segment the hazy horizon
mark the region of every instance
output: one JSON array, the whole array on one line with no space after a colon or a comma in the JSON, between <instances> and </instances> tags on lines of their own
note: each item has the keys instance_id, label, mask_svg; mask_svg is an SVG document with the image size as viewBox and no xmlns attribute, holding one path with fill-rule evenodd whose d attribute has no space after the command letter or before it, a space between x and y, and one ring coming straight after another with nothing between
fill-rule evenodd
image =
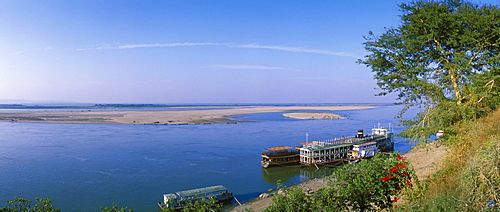
<instances>
[{"instance_id":1,"label":"hazy horizon","mask_svg":"<svg viewBox=\"0 0 500 212\"><path fill-rule=\"evenodd\" d=\"M209 103L199 102L198 103L194 102L182 103L184 102L170 103L158 103L138 102L134 103L120 102L115 103L97 102L64 102L45 100L47 101L30 100L26 100L0 99L0 105L19 104L26 106L54 106L58 105L65 106L90 106L102 104L104 105L108 104L111 105L115 104L118 105L122 104L123 105L177 105L238 105L325 105L348 104L395 104L391 102L311 102L307 103L303 102L302 103L286 102L271 102L267 103L251 102L246 103L230 102Z\"/></svg>"}]
</instances>

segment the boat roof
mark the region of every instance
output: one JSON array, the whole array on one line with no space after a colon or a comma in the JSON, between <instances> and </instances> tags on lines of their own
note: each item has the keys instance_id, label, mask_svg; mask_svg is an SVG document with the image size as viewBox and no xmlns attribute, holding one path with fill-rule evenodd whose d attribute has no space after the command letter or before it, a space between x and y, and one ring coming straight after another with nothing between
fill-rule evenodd
<instances>
[{"instance_id":1,"label":"boat roof","mask_svg":"<svg viewBox=\"0 0 500 212\"><path fill-rule=\"evenodd\" d=\"M342 143L344 142L339 143L329 144L327 142L323 142L322 141L323 145L317 145L305 146L300 149L306 149L310 151L324 150L350 146L361 144L363 144L363 141L356 141L358 142L346 143Z\"/></svg>"},{"instance_id":2,"label":"boat roof","mask_svg":"<svg viewBox=\"0 0 500 212\"><path fill-rule=\"evenodd\" d=\"M363 146L376 144L378 142L368 142L367 143L357 144L354 145L358 146Z\"/></svg>"},{"instance_id":3,"label":"boat roof","mask_svg":"<svg viewBox=\"0 0 500 212\"><path fill-rule=\"evenodd\" d=\"M311 142L307 142L299 143L299 145L307 145L312 144L320 141L309 141Z\"/></svg>"},{"instance_id":4,"label":"boat roof","mask_svg":"<svg viewBox=\"0 0 500 212\"><path fill-rule=\"evenodd\" d=\"M303 149L307 149L311 151L319 150L323 150L337 148L348 146L354 145L352 144L342 143L340 144L336 144L324 146L318 145L311 146L305 147L303 147Z\"/></svg>"},{"instance_id":5,"label":"boat roof","mask_svg":"<svg viewBox=\"0 0 500 212\"><path fill-rule=\"evenodd\" d=\"M193 196L205 194L222 191L226 191L227 190L226 187L225 187L221 185L215 185L217 186L213 186L195 189L183 191L180 191L176 192L177 195L181 197ZM169 196L172 194L164 194Z\"/></svg>"},{"instance_id":6,"label":"boat roof","mask_svg":"<svg viewBox=\"0 0 500 212\"><path fill-rule=\"evenodd\" d=\"M274 147L266 148L266 150L277 151L292 149L294 149L294 147L284 146L280 146L278 147Z\"/></svg>"}]
</instances>

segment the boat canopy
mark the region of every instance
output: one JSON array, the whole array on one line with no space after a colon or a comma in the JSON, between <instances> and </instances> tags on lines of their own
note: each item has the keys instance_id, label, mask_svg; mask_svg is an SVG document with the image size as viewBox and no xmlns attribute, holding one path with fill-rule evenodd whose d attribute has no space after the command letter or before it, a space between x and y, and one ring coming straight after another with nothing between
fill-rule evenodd
<instances>
[{"instance_id":1,"label":"boat canopy","mask_svg":"<svg viewBox=\"0 0 500 212\"><path fill-rule=\"evenodd\" d=\"M176 192L176 196L183 198L197 196L203 196L207 194L212 194L214 193L227 191L227 188L221 185L217 185L215 186L207 187L189 190ZM165 196L171 196L171 194L165 194Z\"/></svg>"},{"instance_id":2,"label":"boat canopy","mask_svg":"<svg viewBox=\"0 0 500 212\"><path fill-rule=\"evenodd\" d=\"M285 150L294 149L294 147L284 146L278 146L280 147L276 147L266 148L266 150L275 151L280 151Z\"/></svg>"}]
</instances>

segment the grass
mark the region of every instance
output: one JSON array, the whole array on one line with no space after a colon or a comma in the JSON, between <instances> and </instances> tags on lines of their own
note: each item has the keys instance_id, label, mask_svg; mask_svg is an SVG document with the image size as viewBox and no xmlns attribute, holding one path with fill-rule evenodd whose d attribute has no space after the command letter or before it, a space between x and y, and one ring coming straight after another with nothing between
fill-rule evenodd
<instances>
[{"instance_id":1,"label":"grass","mask_svg":"<svg viewBox=\"0 0 500 212\"><path fill-rule=\"evenodd\" d=\"M455 136L450 136L445 140L450 151L450 153L442 169L438 172L423 182L422 186L413 193L409 195L411 197L404 210L413 211L500 211L500 143L500 110L497 110L485 118L471 122L461 124L457 129L459 133Z\"/></svg>"}]
</instances>

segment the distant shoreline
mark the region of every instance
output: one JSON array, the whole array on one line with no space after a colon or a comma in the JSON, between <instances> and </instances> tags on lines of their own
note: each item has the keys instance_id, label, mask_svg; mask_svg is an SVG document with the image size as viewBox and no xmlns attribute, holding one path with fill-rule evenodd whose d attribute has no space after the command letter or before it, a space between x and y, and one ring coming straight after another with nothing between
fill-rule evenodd
<instances>
[{"instance_id":1,"label":"distant shoreline","mask_svg":"<svg viewBox=\"0 0 500 212\"><path fill-rule=\"evenodd\" d=\"M34 110L99 110L103 109L108 110L117 109L121 110L132 109L143 109L145 110L150 109L154 110L161 109L171 109L194 108L209 108L232 107L286 107L301 106L314 107L321 106L319 107L332 106L365 106L374 107L395 105L390 103L277 103L255 104L233 103L229 104L207 104L203 103L197 104L83 104L79 105L55 104L33 104L0 104L0 110L4 109L15 110L23 110L27 109Z\"/></svg>"},{"instance_id":2,"label":"distant shoreline","mask_svg":"<svg viewBox=\"0 0 500 212\"><path fill-rule=\"evenodd\" d=\"M359 105L315 106L264 106L255 105L251 106L212 106L214 109L205 106L202 110L199 106L195 107L184 107L178 110L125 110L116 110L112 109L102 110L70 110L45 110L41 109L35 110L26 110L18 109L0 110L0 121L9 122L57 123L92 124L140 124L163 125L203 124L222 123L231 123L248 122L246 121L238 121L230 119L230 116L247 114L260 113L288 112L295 111L313 111L318 110L325 111L348 110L358 110L374 108L376 106ZM336 114L322 112L324 117L342 117ZM309 115L309 113L295 113L295 117L290 118L303 118L304 114Z\"/></svg>"}]
</instances>

